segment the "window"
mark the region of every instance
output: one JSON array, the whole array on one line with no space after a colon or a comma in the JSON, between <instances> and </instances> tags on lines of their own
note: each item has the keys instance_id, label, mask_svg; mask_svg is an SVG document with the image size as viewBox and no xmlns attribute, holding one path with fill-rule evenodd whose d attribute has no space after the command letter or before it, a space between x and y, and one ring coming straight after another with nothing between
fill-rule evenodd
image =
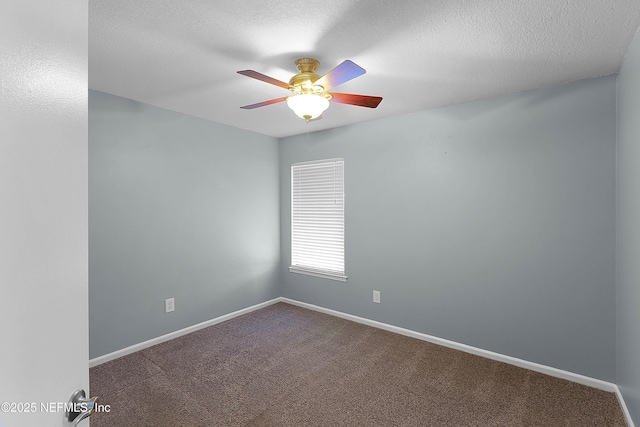
<instances>
[{"instance_id":1,"label":"window","mask_svg":"<svg viewBox=\"0 0 640 427\"><path fill-rule=\"evenodd\" d=\"M291 165L291 262L290 271L336 280L346 281L344 257L344 159L330 159L311 162L298 163Z\"/></svg>"}]
</instances>

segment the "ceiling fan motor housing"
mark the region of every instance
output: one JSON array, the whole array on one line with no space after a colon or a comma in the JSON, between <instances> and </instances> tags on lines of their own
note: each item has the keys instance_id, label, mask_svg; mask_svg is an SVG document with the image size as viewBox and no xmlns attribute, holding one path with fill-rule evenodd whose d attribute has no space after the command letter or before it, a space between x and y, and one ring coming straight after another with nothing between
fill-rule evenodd
<instances>
[{"instance_id":1,"label":"ceiling fan motor housing","mask_svg":"<svg viewBox=\"0 0 640 427\"><path fill-rule=\"evenodd\" d=\"M325 89L321 86L317 85L313 85L313 82L317 81L321 76L315 73L321 63L316 58L301 58L295 61L295 64L300 73L295 75L289 80L289 84L291 87L291 91L297 94L321 94Z\"/></svg>"}]
</instances>

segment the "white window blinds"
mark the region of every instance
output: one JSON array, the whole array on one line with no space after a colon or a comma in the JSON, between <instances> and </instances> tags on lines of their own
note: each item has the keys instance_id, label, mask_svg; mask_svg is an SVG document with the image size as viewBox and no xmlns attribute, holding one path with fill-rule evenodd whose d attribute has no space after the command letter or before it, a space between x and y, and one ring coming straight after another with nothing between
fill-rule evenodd
<instances>
[{"instance_id":1,"label":"white window blinds","mask_svg":"<svg viewBox=\"0 0 640 427\"><path fill-rule=\"evenodd\" d=\"M344 257L344 159L331 159L326 160L293 164L291 168L291 244L292 250L290 271L314 275L342 281L346 280Z\"/></svg>"}]
</instances>

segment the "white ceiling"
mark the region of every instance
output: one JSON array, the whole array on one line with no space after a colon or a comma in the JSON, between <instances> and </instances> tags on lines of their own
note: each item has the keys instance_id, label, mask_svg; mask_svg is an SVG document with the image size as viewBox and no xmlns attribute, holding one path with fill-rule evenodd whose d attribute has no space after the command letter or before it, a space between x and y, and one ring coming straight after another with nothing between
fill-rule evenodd
<instances>
[{"instance_id":1,"label":"white ceiling","mask_svg":"<svg viewBox=\"0 0 640 427\"><path fill-rule=\"evenodd\" d=\"M423 110L617 72L628 47L640 23L640 0L326 0L319 2L284 0L89 0L89 88L275 137L282 137ZM251 110L240 110L241 106L288 95L285 89L237 74L237 70L252 69L286 82L297 72L293 63L298 57L315 57L322 63L317 73L322 75L347 58L366 69L368 73L340 86L336 91L384 97L377 110L332 103L321 120L307 124L282 103Z\"/></svg>"}]
</instances>

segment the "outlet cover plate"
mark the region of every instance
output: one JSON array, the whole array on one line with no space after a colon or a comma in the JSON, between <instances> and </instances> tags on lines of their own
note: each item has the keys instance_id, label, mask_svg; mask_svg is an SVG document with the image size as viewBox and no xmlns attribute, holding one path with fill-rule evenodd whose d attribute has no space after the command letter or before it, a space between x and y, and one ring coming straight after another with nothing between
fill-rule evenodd
<instances>
[{"instance_id":1,"label":"outlet cover plate","mask_svg":"<svg viewBox=\"0 0 640 427\"><path fill-rule=\"evenodd\" d=\"M380 291L373 290L373 302L376 303L380 303L380 299L381 295Z\"/></svg>"},{"instance_id":2,"label":"outlet cover plate","mask_svg":"<svg viewBox=\"0 0 640 427\"><path fill-rule=\"evenodd\" d=\"M165 311L166 313L173 312L175 309L175 302L174 298L170 298L165 300Z\"/></svg>"}]
</instances>

